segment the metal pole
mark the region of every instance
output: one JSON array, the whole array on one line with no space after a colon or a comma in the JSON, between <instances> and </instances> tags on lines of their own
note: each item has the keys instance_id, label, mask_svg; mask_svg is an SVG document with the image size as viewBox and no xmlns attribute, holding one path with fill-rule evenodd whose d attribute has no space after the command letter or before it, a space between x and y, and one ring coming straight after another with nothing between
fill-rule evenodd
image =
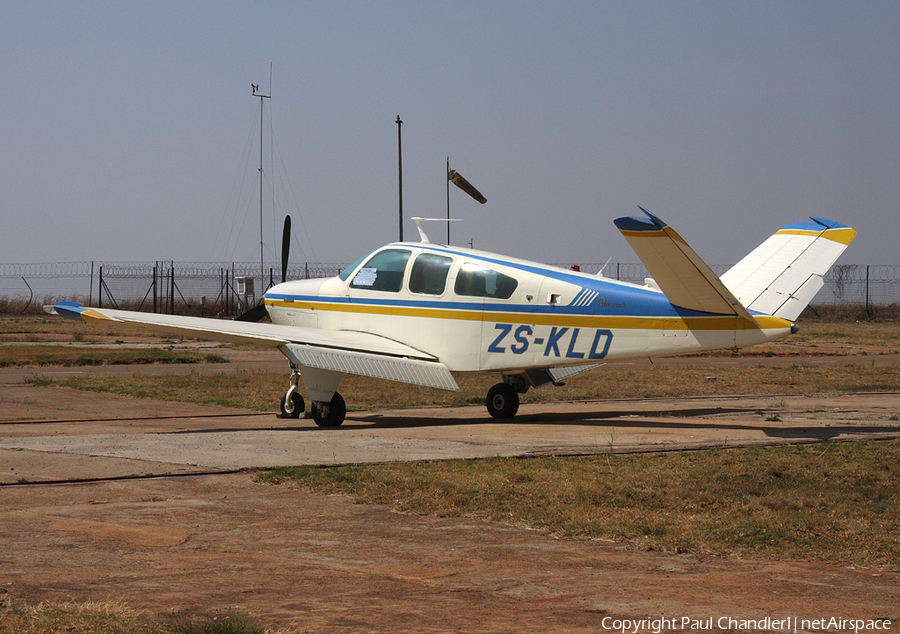
<instances>
[{"instance_id":1,"label":"metal pole","mask_svg":"<svg viewBox=\"0 0 900 634\"><path fill-rule=\"evenodd\" d=\"M447 190L446 192L447 200L447 246L450 246L450 190L449 186L450 182L449 175L450 170L449 163L449 157L448 155L446 165L446 173L445 177Z\"/></svg>"},{"instance_id":2,"label":"metal pole","mask_svg":"<svg viewBox=\"0 0 900 634\"><path fill-rule=\"evenodd\" d=\"M264 285L264 252L263 229L263 122L264 104L263 99L272 97L269 95L257 94L258 86L251 84L253 91L253 95L260 98L260 140L259 163L259 204L260 226L260 254L261 272L260 285ZM270 69L270 93L271 91L271 67Z\"/></svg>"},{"instance_id":3,"label":"metal pole","mask_svg":"<svg viewBox=\"0 0 900 634\"><path fill-rule=\"evenodd\" d=\"M399 115L397 115L396 121L398 128L398 172L399 194L399 241L403 242L403 198L402 175L402 137L401 133L402 121Z\"/></svg>"}]
</instances>

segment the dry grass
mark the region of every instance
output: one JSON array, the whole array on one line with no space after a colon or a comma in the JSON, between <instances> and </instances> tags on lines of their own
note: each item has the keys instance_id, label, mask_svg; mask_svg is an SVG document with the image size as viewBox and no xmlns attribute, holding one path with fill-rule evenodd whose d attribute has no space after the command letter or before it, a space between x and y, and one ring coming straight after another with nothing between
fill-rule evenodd
<instances>
[{"instance_id":1,"label":"dry grass","mask_svg":"<svg viewBox=\"0 0 900 634\"><path fill-rule=\"evenodd\" d=\"M811 321L799 323L800 329L798 333L776 342L741 349L740 356L755 356L776 355L780 356L797 355L809 356L820 355L888 354L900 352L900 323L895 321L879 322L868 321L860 322L848 321L844 322Z\"/></svg>"},{"instance_id":2,"label":"dry grass","mask_svg":"<svg viewBox=\"0 0 900 634\"><path fill-rule=\"evenodd\" d=\"M571 379L562 387L547 387L529 391L522 399L522 403L640 398L757 394L806 394L843 392L900 391L900 366L812 366L728 368L681 368L675 367L623 368L608 366ZM54 383L78 389L165 400L229 406L275 412L288 385L287 373L239 371L225 374L193 373L177 376L78 377ZM351 410L387 409L436 406L458 406L483 403L487 390L499 379L494 372L455 374L461 391L451 392L355 376L346 376L339 388ZM706 380L709 375L716 375L716 381Z\"/></svg>"},{"instance_id":3,"label":"dry grass","mask_svg":"<svg viewBox=\"0 0 900 634\"><path fill-rule=\"evenodd\" d=\"M763 346L746 349L741 355L760 359L758 367L685 367L679 368L656 366L637 368L613 363L567 381L565 387L532 390L523 397L524 402L702 395L818 393L825 392L900 391L900 368L893 366L812 366L766 367L764 356L788 357L793 355L870 356L900 352L900 322L833 323L813 322L806 324L798 335ZM69 387L159 399L223 405L274 412L287 386L287 368L283 373L245 372L211 375L124 377L81 377L62 382ZM461 391L455 393L353 376L346 376L339 388L353 410L435 406L456 406L483 402L487 389L497 381L496 373L465 373L456 375ZM132 351L125 345L113 352L100 352L89 345L77 346L18 347L4 345L0 365L42 366L111 363L188 363L220 361L222 357L170 352ZM0 318L0 339L25 336L41 339L80 337L84 340L101 340L120 328L102 324L75 324L56 319L28 318ZM130 336L160 340L131 327ZM706 380L712 374L717 381Z\"/></svg>"},{"instance_id":4,"label":"dry grass","mask_svg":"<svg viewBox=\"0 0 900 634\"><path fill-rule=\"evenodd\" d=\"M88 602L86 603L42 603L36 606L0 604L0 634L93 634L104 633L127 634L174 634L172 630L141 617L121 604Z\"/></svg>"},{"instance_id":5,"label":"dry grass","mask_svg":"<svg viewBox=\"0 0 900 634\"><path fill-rule=\"evenodd\" d=\"M176 364L215 363L223 363L227 361L220 355L199 353L191 350L180 350L149 348L138 349L125 347L116 349L51 346L5 345L0 350L0 367L32 367L61 366L66 367L108 365L138 365L160 363Z\"/></svg>"},{"instance_id":6,"label":"dry grass","mask_svg":"<svg viewBox=\"0 0 900 634\"><path fill-rule=\"evenodd\" d=\"M0 634L265 634L269 630L265 630L243 615L217 614L209 617L197 618L179 614L173 616L168 625L151 620L119 603L104 602L66 603L42 603L38 605L20 605L9 602L0 601Z\"/></svg>"},{"instance_id":7,"label":"dry grass","mask_svg":"<svg viewBox=\"0 0 900 634\"><path fill-rule=\"evenodd\" d=\"M358 503L391 505L397 512L475 517L530 526L558 536L625 541L640 549L773 559L816 560L900 570L900 495L895 484L900 478L900 440L636 455L612 455L570 458L458 460L427 463L283 469L260 476L265 481L276 483L288 481L315 493L351 495Z\"/></svg>"},{"instance_id":8,"label":"dry grass","mask_svg":"<svg viewBox=\"0 0 900 634\"><path fill-rule=\"evenodd\" d=\"M163 341L167 339L136 324L93 322L72 322L59 317L27 315L23 316L0 316L0 342L59 342L63 341L94 342L113 340L125 340L139 338L143 341Z\"/></svg>"}]
</instances>

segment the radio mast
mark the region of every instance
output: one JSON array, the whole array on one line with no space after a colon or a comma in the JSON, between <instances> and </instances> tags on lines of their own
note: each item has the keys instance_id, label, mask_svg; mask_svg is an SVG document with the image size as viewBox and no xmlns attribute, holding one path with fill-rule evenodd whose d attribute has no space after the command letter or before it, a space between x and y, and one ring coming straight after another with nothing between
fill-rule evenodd
<instances>
[{"instance_id":1,"label":"radio mast","mask_svg":"<svg viewBox=\"0 0 900 634\"><path fill-rule=\"evenodd\" d=\"M253 96L260 98L260 141L259 164L259 209L260 231L260 240L261 290L265 285L264 250L263 231L263 125L264 99L271 99L271 95L265 95L258 92L259 88L258 85L252 84ZM269 92L271 93L272 74L272 64L270 61L270 88Z\"/></svg>"}]
</instances>

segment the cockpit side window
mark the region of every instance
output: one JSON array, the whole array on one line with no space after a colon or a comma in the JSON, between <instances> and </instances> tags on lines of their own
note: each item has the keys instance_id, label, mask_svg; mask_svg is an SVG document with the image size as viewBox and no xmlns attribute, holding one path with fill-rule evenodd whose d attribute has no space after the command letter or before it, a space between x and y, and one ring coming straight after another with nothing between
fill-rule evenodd
<instances>
[{"instance_id":1,"label":"cockpit side window","mask_svg":"<svg viewBox=\"0 0 900 634\"><path fill-rule=\"evenodd\" d=\"M422 253L415 260L411 270L409 282L409 290L414 293L420 293L434 295L441 295L445 291L448 274L453 261L450 257L427 253Z\"/></svg>"},{"instance_id":2,"label":"cockpit side window","mask_svg":"<svg viewBox=\"0 0 900 634\"><path fill-rule=\"evenodd\" d=\"M462 296L485 297L499 299L509 299L517 287L517 280L509 276L473 263L466 263L461 268L456 278L455 289L456 294Z\"/></svg>"},{"instance_id":3,"label":"cockpit side window","mask_svg":"<svg viewBox=\"0 0 900 634\"><path fill-rule=\"evenodd\" d=\"M411 254L409 250L387 249L374 254L356 274L351 283L352 288L392 292L399 292L402 286L405 269Z\"/></svg>"}]
</instances>

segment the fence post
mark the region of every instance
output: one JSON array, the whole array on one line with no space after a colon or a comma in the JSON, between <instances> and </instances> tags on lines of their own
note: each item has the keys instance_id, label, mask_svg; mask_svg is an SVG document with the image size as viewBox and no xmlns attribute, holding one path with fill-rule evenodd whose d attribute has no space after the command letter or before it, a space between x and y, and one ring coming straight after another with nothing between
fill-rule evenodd
<instances>
[{"instance_id":1,"label":"fence post","mask_svg":"<svg viewBox=\"0 0 900 634\"><path fill-rule=\"evenodd\" d=\"M102 308L102 297L103 275L103 269L102 264L99 268L98 296L98 308Z\"/></svg>"},{"instance_id":2,"label":"fence post","mask_svg":"<svg viewBox=\"0 0 900 634\"><path fill-rule=\"evenodd\" d=\"M870 306L870 295L869 291L870 271L870 266L866 264L866 313L869 318L872 318L873 316Z\"/></svg>"}]
</instances>

